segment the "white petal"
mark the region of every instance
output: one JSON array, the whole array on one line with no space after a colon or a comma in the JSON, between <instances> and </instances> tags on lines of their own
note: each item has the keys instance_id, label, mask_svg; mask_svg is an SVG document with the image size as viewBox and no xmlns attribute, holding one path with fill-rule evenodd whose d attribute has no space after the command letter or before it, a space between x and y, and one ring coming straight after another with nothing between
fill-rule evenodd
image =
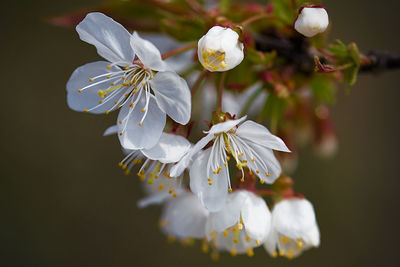
<instances>
[{"instance_id":1,"label":"white petal","mask_svg":"<svg viewBox=\"0 0 400 267\"><path fill-rule=\"evenodd\" d=\"M320 234L319 229L317 223L304 237L303 235L303 239L305 243L310 244L315 247L318 247L320 244Z\"/></svg>"},{"instance_id":2,"label":"white petal","mask_svg":"<svg viewBox=\"0 0 400 267\"><path fill-rule=\"evenodd\" d=\"M316 220L314 210L312 204L308 200L304 199L293 198L289 199L283 200L276 204L273 210L272 215L272 223L274 228L280 233L288 237L293 239L302 238L312 231L316 224Z\"/></svg>"},{"instance_id":3,"label":"white petal","mask_svg":"<svg viewBox=\"0 0 400 267\"><path fill-rule=\"evenodd\" d=\"M84 88L92 83L96 83L98 81L90 82L89 79L102 74L109 73L110 71L107 67L110 63L103 61L99 61L86 64L75 69L67 83L67 105L73 110L82 112L87 109L91 113L103 113L107 110L109 110L115 105L114 102L118 100L125 91L120 90L111 97L107 101L99 96L98 91L103 90L108 88L110 84L108 80L93 86L88 87L80 92L77 90ZM103 105L99 105L100 100L103 101ZM111 71L116 70L114 67Z\"/></svg>"},{"instance_id":4,"label":"white petal","mask_svg":"<svg viewBox=\"0 0 400 267\"><path fill-rule=\"evenodd\" d=\"M137 203L137 206L140 208L144 208L149 206L150 205L155 205L160 204L169 198L172 198L171 194L168 193L168 191L164 191L156 194L153 194L144 198L140 199Z\"/></svg>"},{"instance_id":5,"label":"white petal","mask_svg":"<svg viewBox=\"0 0 400 267\"><path fill-rule=\"evenodd\" d=\"M268 235L271 228L271 214L265 202L262 198L257 196L250 192L245 191L248 196L245 200L242 207L241 213L243 222L247 233L249 237L256 240L263 241Z\"/></svg>"},{"instance_id":6,"label":"white petal","mask_svg":"<svg viewBox=\"0 0 400 267\"><path fill-rule=\"evenodd\" d=\"M107 136L117 134L118 132L118 127L117 125L113 125L109 127L104 131L103 136Z\"/></svg>"},{"instance_id":7,"label":"white petal","mask_svg":"<svg viewBox=\"0 0 400 267\"><path fill-rule=\"evenodd\" d=\"M183 125L187 124L189 122L191 111L191 94L186 81L174 72L167 71L165 72L158 72L150 82L152 88L155 94L156 99L159 106L162 110L166 113L175 121Z\"/></svg>"},{"instance_id":8,"label":"white petal","mask_svg":"<svg viewBox=\"0 0 400 267\"><path fill-rule=\"evenodd\" d=\"M149 149L143 149L142 152L146 157L153 160L157 160L163 163L172 163L177 162L187 153L191 146L190 142L185 138L181 136L166 133L162 133L161 137L156 145Z\"/></svg>"},{"instance_id":9,"label":"white petal","mask_svg":"<svg viewBox=\"0 0 400 267\"><path fill-rule=\"evenodd\" d=\"M271 134L266 127L262 126L262 125L249 120L240 125L235 133L242 138L259 145L275 150L287 152L291 152L290 151L285 144L282 139L276 136Z\"/></svg>"},{"instance_id":10,"label":"white petal","mask_svg":"<svg viewBox=\"0 0 400 267\"><path fill-rule=\"evenodd\" d=\"M95 46L99 55L111 62L122 62L129 64L133 62L134 58L134 52L130 44L131 35L122 25L101 13L94 12L96 13L89 13L82 22L77 25L76 29L81 39Z\"/></svg>"},{"instance_id":11,"label":"white petal","mask_svg":"<svg viewBox=\"0 0 400 267\"><path fill-rule=\"evenodd\" d=\"M118 121L122 121L122 124L118 123L119 128L119 132L123 132L124 126L126 129L122 135L118 134L122 146L127 149L136 149L151 148L157 143L160 138L164 128L166 120L166 116L164 112L160 110L153 96L150 96L147 114L141 126L138 125L144 115L141 111L145 106L146 99L143 93L137 105L130 109L129 104L125 104L122 108L118 116ZM131 109L132 109L131 114L127 117ZM124 121L126 117L128 121Z\"/></svg>"},{"instance_id":12,"label":"white petal","mask_svg":"<svg viewBox=\"0 0 400 267\"><path fill-rule=\"evenodd\" d=\"M191 162L193 157L200 151L213 139L214 139L214 135L212 134L208 134L197 142L181 160L175 165L171 168L170 176L172 177L176 177L181 175L186 168L188 167Z\"/></svg>"},{"instance_id":13,"label":"white petal","mask_svg":"<svg viewBox=\"0 0 400 267\"><path fill-rule=\"evenodd\" d=\"M211 212L217 212L223 208L228 194L228 174L226 168L222 168L219 174L215 174L211 172L207 174L207 167L208 161L210 157L211 152L211 148L199 153L197 157L195 158L191 167L190 168L190 187L193 193L195 193L206 208ZM212 179L212 185L209 185L208 177Z\"/></svg>"},{"instance_id":14,"label":"white petal","mask_svg":"<svg viewBox=\"0 0 400 267\"><path fill-rule=\"evenodd\" d=\"M152 43L148 41L143 39L139 36L137 32L134 32L131 37L130 42L137 56L141 61L145 67L157 71L165 71L168 69L168 65L162 60L160 52Z\"/></svg>"},{"instance_id":15,"label":"white petal","mask_svg":"<svg viewBox=\"0 0 400 267\"><path fill-rule=\"evenodd\" d=\"M272 228L269 234L265 240L263 244L264 247L267 252L272 256L275 254L276 254L276 250L278 241L278 235L276 231Z\"/></svg>"},{"instance_id":16,"label":"white petal","mask_svg":"<svg viewBox=\"0 0 400 267\"><path fill-rule=\"evenodd\" d=\"M164 211L163 220L165 220L168 225L169 231L170 233L182 238L192 237L196 238L200 238L204 237L205 233L205 224L208 216L208 212L201 204L195 195L190 193L180 196L176 199L172 199L167 205Z\"/></svg>"},{"instance_id":17,"label":"white petal","mask_svg":"<svg viewBox=\"0 0 400 267\"><path fill-rule=\"evenodd\" d=\"M245 120L246 120L247 116L245 116L241 118L236 120L229 120L225 122L220 123L213 125L209 131L206 133L211 134L215 134L228 131L229 130L236 126Z\"/></svg>"},{"instance_id":18,"label":"white petal","mask_svg":"<svg viewBox=\"0 0 400 267\"><path fill-rule=\"evenodd\" d=\"M215 230L217 232L222 232L226 229L237 224L240 220L240 212L242 208L243 203L245 202L248 197L244 192L245 191L240 190L230 194L229 195L224 206L220 211L216 212L210 212L209 219L208 223L211 230Z\"/></svg>"}]
</instances>

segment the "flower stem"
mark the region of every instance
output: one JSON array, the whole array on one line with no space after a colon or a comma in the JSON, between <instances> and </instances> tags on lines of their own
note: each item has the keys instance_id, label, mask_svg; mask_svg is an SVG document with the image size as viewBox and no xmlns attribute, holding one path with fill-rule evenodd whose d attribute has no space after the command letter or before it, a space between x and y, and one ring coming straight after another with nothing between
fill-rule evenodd
<instances>
[{"instance_id":1,"label":"flower stem","mask_svg":"<svg viewBox=\"0 0 400 267\"><path fill-rule=\"evenodd\" d=\"M223 72L221 76L218 89L217 104L217 110L218 112L222 112L222 101L224 86L227 73L228 72Z\"/></svg>"},{"instance_id":2,"label":"flower stem","mask_svg":"<svg viewBox=\"0 0 400 267\"><path fill-rule=\"evenodd\" d=\"M244 27L258 20L265 18L273 18L278 19L278 18L271 14L267 13L263 13L256 15L245 20L241 23L239 24L242 25Z\"/></svg>"},{"instance_id":3,"label":"flower stem","mask_svg":"<svg viewBox=\"0 0 400 267\"><path fill-rule=\"evenodd\" d=\"M191 91L192 99L193 99L195 94L196 94L197 89L200 87L201 83L206 76L208 71L207 70L203 70L198 77L195 82L191 89Z\"/></svg>"},{"instance_id":4,"label":"flower stem","mask_svg":"<svg viewBox=\"0 0 400 267\"><path fill-rule=\"evenodd\" d=\"M197 43L192 43L187 45L171 51L166 53L162 55L162 59L165 59L170 57L187 51L193 49L197 47Z\"/></svg>"}]
</instances>

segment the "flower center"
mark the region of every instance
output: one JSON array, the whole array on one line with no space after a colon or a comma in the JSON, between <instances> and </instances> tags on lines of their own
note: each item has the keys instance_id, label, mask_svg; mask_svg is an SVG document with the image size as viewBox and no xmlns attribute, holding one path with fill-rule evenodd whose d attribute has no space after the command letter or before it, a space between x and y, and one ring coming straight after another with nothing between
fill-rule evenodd
<instances>
[{"instance_id":1,"label":"flower center","mask_svg":"<svg viewBox=\"0 0 400 267\"><path fill-rule=\"evenodd\" d=\"M202 51L202 55L201 55L204 61L203 65L204 65L205 68L211 69L215 71L220 69L220 68L224 69L228 66L225 60L225 52L218 51L211 49L207 49L203 48Z\"/></svg>"},{"instance_id":2,"label":"flower center","mask_svg":"<svg viewBox=\"0 0 400 267\"><path fill-rule=\"evenodd\" d=\"M154 73L152 70L146 69L139 64L133 63L133 64L121 67L118 62L108 65L104 73L97 76L89 78L90 84L78 90L78 92L82 92L94 86L104 86L104 89L100 89L97 91L99 99L98 104L90 109L86 109L83 111L87 112L95 109L103 105L111 106L109 109L105 110L106 115L111 111L121 108L123 105L127 104L132 108L134 108L140 99L143 91L146 97L146 102L145 107L141 110L144 114L140 123L139 122L140 127L146 115L151 92L149 82L154 77Z\"/></svg>"}]
</instances>

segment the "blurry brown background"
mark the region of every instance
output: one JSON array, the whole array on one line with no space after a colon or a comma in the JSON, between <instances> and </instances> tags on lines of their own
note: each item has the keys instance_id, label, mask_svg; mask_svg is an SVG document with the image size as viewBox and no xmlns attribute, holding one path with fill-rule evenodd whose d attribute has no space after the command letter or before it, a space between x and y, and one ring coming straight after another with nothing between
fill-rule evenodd
<instances>
[{"instance_id":1,"label":"blurry brown background","mask_svg":"<svg viewBox=\"0 0 400 267\"><path fill-rule=\"evenodd\" d=\"M299 168L295 176L296 190L305 194L315 205L322 236L322 247L307 252L297 260L271 259L261 248L256 249L254 259L243 256L233 258L225 253L217 264L200 252L199 246L184 249L177 244L169 245L157 226L160 207L138 210L135 203L142 195L138 179L133 176L124 176L116 165L122 155L116 137L102 137L103 130L114 122L114 116L98 116L73 112L68 109L65 98L65 85L72 71L82 64L100 59L93 47L82 42L74 30L54 27L44 23L42 18L98 3L94 0L46 1L10 1L1 8L1 78L2 89L0 182L1 213L0 224L0 266L216 266L386 266L398 266L399 238L400 165L398 158L400 129L398 116L400 71L374 75L362 75L350 94L341 89L333 112L340 140L340 151L333 160L320 160L309 149L301 151ZM331 22L330 39L339 38L345 42L356 41L362 51L375 48L400 52L399 21L400 1L343 1L325 0Z\"/></svg>"}]
</instances>

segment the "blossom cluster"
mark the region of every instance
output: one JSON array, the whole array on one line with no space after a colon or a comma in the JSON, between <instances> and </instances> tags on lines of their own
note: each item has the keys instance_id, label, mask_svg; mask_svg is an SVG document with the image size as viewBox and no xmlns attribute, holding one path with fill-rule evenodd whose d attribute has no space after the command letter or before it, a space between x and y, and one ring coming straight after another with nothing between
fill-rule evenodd
<instances>
[{"instance_id":1,"label":"blossom cluster","mask_svg":"<svg viewBox=\"0 0 400 267\"><path fill-rule=\"evenodd\" d=\"M203 252L211 251L212 258L217 258L219 252L228 251L233 255L242 254L253 255L256 247L263 246L272 257L283 256L290 259L299 255L306 249L319 246L320 236L313 205L303 196L294 192L291 185L284 184L288 178L282 171L280 160L276 156L277 152L283 160L291 151L282 139L272 133L262 124L249 119L252 108L259 109L256 104L247 109L249 115L239 114L238 107L242 108L243 100L224 91L225 73L241 64L246 55L243 28L230 25L214 25L193 45L164 54L155 45L162 46L167 39L155 44L140 35L135 31L131 34L120 24L103 13L90 13L77 25L76 30L82 40L95 46L98 53L105 60L87 64L77 68L72 74L67 84L67 101L70 108L77 111L97 114L118 111L117 123L107 129L104 135L117 135L125 157L119 164L126 174L135 173L144 183L144 190L147 196L138 202L139 208L154 204L165 205L159 225L165 234L185 242L194 239L201 239ZM203 66L199 77L221 71L219 91L213 95L204 88L204 96L218 99L212 118L207 124L209 128L196 137L189 138L194 121L191 109L201 109L200 114L211 113L207 107L208 103L193 100L194 90L202 82L200 78L195 82L182 78L176 65L183 65L187 70L189 65ZM326 10L319 6L309 6L301 9L293 28L305 36L310 37L324 31L329 24ZM168 57L196 48L198 63L193 63L193 54L182 58L183 64L175 64ZM260 94L258 99L264 99L268 96Z\"/></svg>"}]
</instances>

